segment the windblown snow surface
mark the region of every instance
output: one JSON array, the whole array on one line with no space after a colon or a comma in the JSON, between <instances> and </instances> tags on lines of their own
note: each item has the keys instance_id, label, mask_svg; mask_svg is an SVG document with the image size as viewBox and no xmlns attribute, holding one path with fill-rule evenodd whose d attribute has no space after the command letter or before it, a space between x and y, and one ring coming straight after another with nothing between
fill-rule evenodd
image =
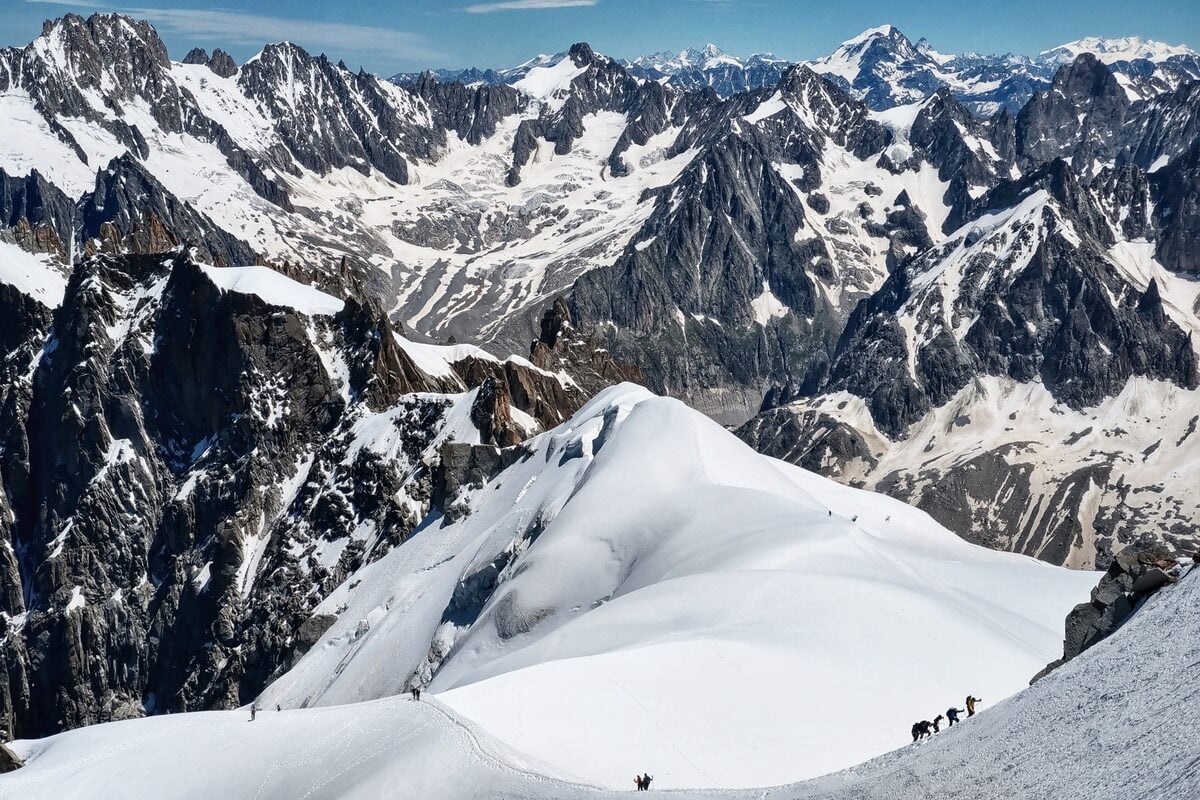
<instances>
[{"instance_id":1,"label":"windblown snow surface","mask_svg":"<svg viewBox=\"0 0 1200 800\"><path fill-rule=\"evenodd\" d=\"M349 580L317 610L338 619L306 656L260 696L259 720L248 724L246 711L183 715L99 726L17 746L31 764L0 787L0 797L100 796L108 785L161 798L172 775L204 796L288 797L399 796L576 796L594 791L558 780L626 790L636 771L652 771L658 788L763 786L839 770L905 744L912 721L933 716L971 692L993 703L1016 692L1061 649L1063 616L1092 586L1096 575L1059 569L1024 557L974 547L899 501L844 487L754 452L719 426L680 403L624 384L605 391L562 426L527 443L528 456L462 498L471 513L452 523L431 518L413 538ZM390 698L413 683L427 684L429 703Z\"/></svg>"}]
</instances>

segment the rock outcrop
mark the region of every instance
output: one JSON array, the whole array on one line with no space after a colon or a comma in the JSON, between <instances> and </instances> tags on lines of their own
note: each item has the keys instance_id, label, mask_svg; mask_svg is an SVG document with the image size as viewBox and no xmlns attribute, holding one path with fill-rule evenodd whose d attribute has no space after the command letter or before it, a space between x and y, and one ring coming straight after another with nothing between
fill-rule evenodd
<instances>
[{"instance_id":1,"label":"rock outcrop","mask_svg":"<svg viewBox=\"0 0 1200 800\"><path fill-rule=\"evenodd\" d=\"M1066 617L1063 657L1050 664L1030 680L1035 682L1113 633L1122 625L1149 596L1177 581L1187 569L1178 562L1170 549L1151 539L1125 548L1117 555L1092 592L1090 601L1076 606Z\"/></svg>"},{"instance_id":2,"label":"rock outcrop","mask_svg":"<svg viewBox=\"0 0 1200 800\"><path fill-rule=\"evenodd\" d=\"M20 757L4 744L0 742L0 774L11 772L22 767L24 763Z\"/></svg>"}]
</instances>

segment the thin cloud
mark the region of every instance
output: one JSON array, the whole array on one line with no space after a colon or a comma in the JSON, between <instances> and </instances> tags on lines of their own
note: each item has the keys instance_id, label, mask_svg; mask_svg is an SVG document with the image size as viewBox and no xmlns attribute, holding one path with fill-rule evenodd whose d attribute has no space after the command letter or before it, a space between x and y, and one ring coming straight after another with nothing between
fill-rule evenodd
<instances>
[{"instance_id":1,"label":"thin cloud","mask_svg":"<svg viewBox=\"0 0 1200 800\"><path fill-rule=\"evenodd\" d=\"M420 35L400 30L345 23L323 22L214 9L178 9L126 6L113 9L151 22L162 32L187 35L197 40L209 40L217 44L258 46L271 41L292 41L315 49L327 49L333 52L360 52L381 53L413 60L439 60L444 56L428 46ZM30 3L92 9L98 7L90 3L71 0L25 0Z\"/></svg>"},{"instance_id":2,"label":"thin cloud","mask_svg":"<svg viewBox=\"0 0 1200 800\"><path fill-rule=\"evenodd\" d=\"M464 9L467 13L479 14L515 10L533 10L584 7L595 6L600 0L504 0L500 2L495 2L472 5Z\"/></svg>"}]
</instances>

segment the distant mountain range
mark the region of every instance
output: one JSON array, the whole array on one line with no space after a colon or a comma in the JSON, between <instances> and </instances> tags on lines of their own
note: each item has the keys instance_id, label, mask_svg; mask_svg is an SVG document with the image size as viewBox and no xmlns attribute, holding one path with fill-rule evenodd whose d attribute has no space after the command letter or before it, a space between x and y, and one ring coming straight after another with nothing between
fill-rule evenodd
<instances>
[{"instance_id":1,"label":"distant mountain range","mask_svg":"<svg viewBox=\"0 0 1200 800\"><path fill-rule=\"evenodd\" d=\"M813 65L730 59L713 47L621 64L580 43L470 86L427 75L399 85L288 43L271 43L242 64L211 48L174 60L152 26L120 15L63 16L25 46L0 49L0 412L0 725L18 738L142 712L228 707L253 699L328 633L353 637L385 594L331 629L346 597L335 592L413 537L418 550L456 520L546 497L519 526L531 542L561 509L549 466L616 454L624 410L587 414L588 426L529 460L520 442L559 425L604 386L628 377L728 425L759 452L914 505L971 542L1077 567L1106 566L1124 546L1147 536L1189 553L1200 538L1200 81L1186 79L1196 54L1130 39L1075 43L1036 57L945 56L889 27L874 28ZM486 618L518 637L548 609L588 608L618 585L570 600L525 594L485 618L482 605L520 569L521 536L448 576L449 596L408 618L430 623L414 661L386 651L397 686L420 685L457 656L434 627ZM648 449L693 464L686 428ZM752 61L777 81L724 98ZM483 505L472 487L496 480L510 493ZM749 470L731 466L705 479L723 485Z\"/></svg>"},{"instance_id":2,"label":"distant mountain range","mask_svg":"<svg viewBox=\"0 0 1200 800\"><path fill-rule=\"evenodd\" d=\"M661 52L618 62L634 77L666 83L689 91L711 87L722 99L744 91L774 86L792 63L803 63L839 84L877 111L921 100L944 87L976 115L989 116L1004 108L1014 114L1038 91L1048 87L1057 69L1083 53L1092 53L1114 73L1132 101L1177 87L1184 80L1200 78L1200 54L1190 48L1132 37L1110 38L1090 37L1061 45L1031 57L1017 54L985 55L974 53L947 55L936 51L924 38L914 43L895 26L885 25L870 29L843 43L830 55L807 62L792 62L767 52L741 57L729 55L712 43L675 53ZM472 84L515 84L532 68L550 66L564 60L566 51L552 55L542 55L510 69L439 69L428 73L439 81ZM424 72L395 74L390 80L397 83L417 82Z\"/></svg>"}]
</instances>

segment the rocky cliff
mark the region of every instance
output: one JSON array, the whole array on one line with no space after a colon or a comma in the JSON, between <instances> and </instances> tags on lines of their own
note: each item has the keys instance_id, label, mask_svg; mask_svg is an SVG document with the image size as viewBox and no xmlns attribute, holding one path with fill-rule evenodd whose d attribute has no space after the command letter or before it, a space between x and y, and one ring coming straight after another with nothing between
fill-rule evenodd
<instances>
[{"instance_id":1,"label":"rocky cliff","mask_svg":"<svg viewBox=\"0 0 1200 800\"><path fill-rule=\"evenodd\" d=\"M417 345L400 336L374 303L334 298L264 268L222 269L197 262L198 250L170 254L97 256L76 266L57 310L3 286L4 317L21 323L4 334L18 360L9 359L2 414L3 544L0 555L3 674L0 705L7 731L30 737L105 719L174 710L226 707L252 695L315 641L323 625L310 611L345 579L408 537L430 511L440 449L446 441L508 444L561 420L585 399L572 382L521 360L502 362L473 349Z\"/></svg>"}]
</instances>

